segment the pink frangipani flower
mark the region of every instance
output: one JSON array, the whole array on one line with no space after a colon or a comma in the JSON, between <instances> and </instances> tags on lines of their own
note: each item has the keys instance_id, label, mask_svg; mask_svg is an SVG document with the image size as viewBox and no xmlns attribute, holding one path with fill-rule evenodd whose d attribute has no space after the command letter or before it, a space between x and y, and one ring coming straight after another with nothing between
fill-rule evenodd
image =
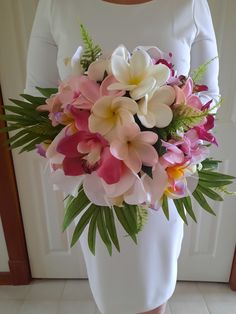
<instances>
[{"instance_id":1,"label":"pink frangipani flower","mask_svg":"<svg viewBox=\"0 0 236 314\"><path fill-rule=\"evenodd\" d=\"M158 161L158 155L155 149L152 145L156 143L158 136L154 132L148 131L141 132L139 126L135 123L130 123L121 128L118 133L118 137L114 139L111 143L110 149L112 154L117 158L124 161L127 166L137 174L141 169L143 164L147 166L154 166Z\"/></svg>"}]
</instances>

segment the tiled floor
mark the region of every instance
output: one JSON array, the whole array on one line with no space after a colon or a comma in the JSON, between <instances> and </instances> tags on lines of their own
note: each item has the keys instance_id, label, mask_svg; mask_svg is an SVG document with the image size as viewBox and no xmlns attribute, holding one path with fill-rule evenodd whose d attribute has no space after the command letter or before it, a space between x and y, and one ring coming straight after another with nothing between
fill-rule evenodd
<instances>
[{"instance_id":1,"label":"tiled floor","mask_svg":"<svg viewBox=\"0 0 236 314\"><path fill-rule=\"evenodd\" d=\"M31 284L26 286L0 286L0 314L100 314L94 302L87 280L33 280ZM227 284L207 283L178 282L174 294L168 303L166 314L236 314L236 292L231 291Z\"/></svg>"}]
</instances>

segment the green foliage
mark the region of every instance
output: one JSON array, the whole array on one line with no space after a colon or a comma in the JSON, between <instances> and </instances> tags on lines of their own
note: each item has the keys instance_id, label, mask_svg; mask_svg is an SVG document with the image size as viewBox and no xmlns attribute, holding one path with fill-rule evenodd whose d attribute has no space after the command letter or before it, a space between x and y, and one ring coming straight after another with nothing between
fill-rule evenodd
<instances>
[{"instance_id":1,"label":"green foliage","mask_svg":"<svg viewBox=\"0 0 236 314\"><path fill-rule=\"evenodd\" d=\"M148 219L148 212L147 208L141 205L139 206L137 206L137 228L138 232L142 231L144 226L146 223Z\"/></svg>"},{"instance_id":2,"label":"green foliage","mask_svg":"<svg viewBox=\"0 0 236 314\"><path fill-rule=\"evenodd\" d=\"M101 48L97 45L94 44L93 41L88 32L82 24L81 23L80 28L81 35L85 48L85 49L81 57L80 63L85 72L88 68L91 63L97 59L101 54Z\"/></svg>"},{"instance_id":3,"label":"green foliage","mask_svg":"<svg viewBox=\"0 0 236 314\"><path fill-rule=\"evenodd\" d=\"M179 130L184 131L189 130L187 129L192 128L195 126L199 125L208 114L208 110L203 112L198 110L192 107L185 104L181 104L175 109L174 110L173 115L174 113L173 119L169 125L165 130L168 135L176 136L176 132Z\"/></svg>"},{"instance_id":4,"label":"green foliage","mask_svg":"<svg viewBox=\"0 0 236 314\"><path fill-rule=\"evenodd\" d=\"M215 160L211 158L208 158L201 163L201 167L199 167L198 174L199 179L198 184L195 190L191 196L183 197L185 198L175 199L174 201L176 208L179 214L185 223L188 224L186 214L187 212L196 223L197 221L192 205L192 198L194 198L201 208L213 215L216 215L214 211L210 205L209 206L208 200L219 201L224 201L221 195L216 192L226 192L225 194L236 195L235 191L227 193L227 190L226 186L232 184L234 179L236 179L234 176L229 175L214 171L218 165L222 161ZM164 195L162 207L168 219L169 219L169 214L168 210L167 197Z\"/></svg>"},{"instance_id":5,"label":"green foliage","mask_svg":"<svg viewBox=\"0 0 236 314\"><path fill-rule=\"evenodd\" d=\"M81 187L76 197L71 196L67 197L66 210L62 226L64 232L79 214L81 215L73 233L71 243L71 247L78 241L82 233L88 225L88 245L91 251L95 256L96 238L97 230L110 255L112 255L112 244L114 244L117 250L120 251L119 241L118 239L114 215L116 215L118 220L125 230L135 243L137 243L136 235L142 228L147 218L147 210L143 208L139 208L135 205L124 204L124 206L111 208L107 206L98 206L90 202L86 195Z\"/></svg>"},{"instance_id":6,"label":"green foliage","mask_svg":"<svg viewBox=\"0 0 236 314\"><path fill-rule=\"evenodd\" d=\"M70 195L67 201L65 209L67 209L66 210L63 221L62 230L65 231L65 230L71 223L75 218L82 211L91 203L85 194L83 190L84 189L80 189L76 198Z\"/></svg>"},{"instance_id":7,"label":"green foliage","mask_svg":"<svg viewBox=\"0 0 236 314\"><path fill-rule=\"evenodd\" d=\"M198 68L194 70L192 74L190 75L192 78L195 84L201 81L206 72L209 65L211 63L216 59L219 57L215 57L205 63L201 64Z\"/></svg>"},{"instance_id":8,"label":"green foliage","mask_svg":"<svg viewBox=\"0 0 236 314\"><path fill-rule=\"evenodd\" d=\"M168 221L169 219L169 213L168 200L167 196L164 194L162 198L162 209L167 219Z\"/></svg>"},{"instance_id":9,"label":"green foliage","mask_svg":"<svg viewBox=\"0 0 236 314\"><path fill-rule=\"evenodd\" d=\"M20 153L26 151L30 151L35 149L35 145L44 142L51 142L64 126L60 125L56 127L53 127L50 120L48 118L48 112L41 112L36 109L38 106L44 104L47 98L41 97L37 97L25 94L20 95L25 99L24 101L16 99L10 99L13 104L7 105L3 107L11 114L4 114L0 115L0 120L8 121L8 125L0 130L1 133L6 132L13 131L17 131L14 135L9 138L5 144L10 145L9 148L12 149L16 148L21 147ZM39 89L44 93L48 92L49 94L49 89Z\"/></svg>"},{"instance_id":10,"label":"green foliage","mask_svg":"<svg viewBox=\"0 0 236 314\"><path fill-rule=\"evenodd\" d=\"M47 98L48 98L52 95L57 93L58 92L58 88L44 88L36 87L37 91L38 89L40 93Z\"/></svg>"}]
</instances>

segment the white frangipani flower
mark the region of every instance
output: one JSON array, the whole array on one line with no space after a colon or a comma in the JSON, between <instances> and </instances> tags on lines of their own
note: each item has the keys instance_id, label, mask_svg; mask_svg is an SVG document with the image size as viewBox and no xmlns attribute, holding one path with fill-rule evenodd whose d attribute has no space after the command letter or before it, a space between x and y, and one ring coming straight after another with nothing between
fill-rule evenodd
<instances>
[{"instance_id":1,"label":"white frangipani flower","mask_svg":"<svg viewBox=\"0 0 236 314\"><path fill-rule=\"evenodd\" d=\"M115 49L111 57L111 69L112 73L118 82L110 85L109 88L111 90L125 90L130 91L130 96L135 100L141 99L147 94L151 93L156 89L165 84L168 79L170 75L170 69L166 65L162 64L154 65L151 56L143 49L135 49L133 53L130 57L128 50L122 45Z\"/></svg>"},{"instance_id":2,"label":"white frangipani flower","mask_svg":"<svg viewBox=\"0 0 236 314\"><path fill-rule=\"evenodd\" d=\"M147 96L140 100L138 104L139 104L139 109L137 115L142 124L148 128L151 128L155 126L161 128L168 126L172 120L173 116L173 113L170 107L173 103L176 97L174 88L170 86L166 85L159 88L154 93L151 98Z\"/></svg>"}]
</instances>

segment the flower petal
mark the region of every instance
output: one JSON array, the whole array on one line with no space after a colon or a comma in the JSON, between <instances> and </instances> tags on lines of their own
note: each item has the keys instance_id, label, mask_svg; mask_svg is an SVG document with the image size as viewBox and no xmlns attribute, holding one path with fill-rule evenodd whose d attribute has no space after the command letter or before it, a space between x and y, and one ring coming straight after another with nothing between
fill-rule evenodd
<instances>
[{"instance_id":1,"label":"flower petal","mask_svg":"<svg viewBox=\"0 0 236 314\"><path fill-rule=\"evenodd\" d=\"M104 59L101 58L91 63L88 68L88 72L87 73L90 80L97 81L101 81L103 80L107 65L108 60Z\"/></svg>"},{"instance_id":2,"label":"flower petal","mask_svg":"<svg viewBox=\"0 0 236 314\"><path fill-rule=\"evenodd\" d=\"M140 141L145 142L151 144L155 144L158 139L158 135L155 133L151 131L142 131L136 138L137 141Z\"/></svg>"},{"instance_id":3,"label":"flower petal","mask_svg":"<svg viewBox=\"0 0 236 314\"><path fill-rule=\"evenodd\" d=\"M81 131L72 135L66 136L60 140L60 141L57 146L56 151L71 158L77 157L80 155L77 149L77 144L78 146L79 141L81 141L87 132Z\"/></svg>"},{"instance_id":4,"label":"flower petal","mask_svg":"<svg viewBox=\"0 0 236 314\"><path fill-rule=\"evenodd\" d=\"M139 155L133 146L130 146L128 151L128 155L124 162L127 166L130 169L136 173L137 173L141 170L142 164L141 160Z\"/></svg>"},{"instance_id":5,"label":"flower petal","mask_svg":"<svg viewBox=\"0 0 236 314\"><path fill-rule=\"evenodd\" d=\"M106 199L106 194L102 183L102 179L96 174L96 172L91 173L93 174L89 174L85 176L83 184L84 192L91 202L99 206L109 206L109 205Z\"/></svg>"},{"instance_id":6,"label":"flower petal","mask_svg":"<svg viewBox=\"0 0 236 314\"><path fill-rule=\"evenodd\" d=\"M122 162L116 158L111 154L110 149L111 148L107 147L103 150L103 152L101 156L101 165L97 170L97 174L108 184L112 184L116 183L120 180L121 174L121 166Z\"/></svg>"},{"instance_id":7,"label":"flower petal","mask_svg":"<svg viewBox=\"0 0 236 314\"><path fill-rule=\"evenodd\" d=\"M116 90L124 90L129 91L133 90L136 86L137 85L133 85L122 83L121 83L117 82L119 83L114 83L110 84L107 88L109 91Z\"/></svg>"},{"instance_id":8,"label":"flower petal","mask_svg":"<svg viewBox=\"0 0 236 314\"><path fill-rule=\"evenodd\" d=\"M129 111L130 113L135 114L138 110L138 106L136 102L128 97L117 97L113 99L112 104L112 109L115 109L119 107L123 109L125 109Z\"/></svg>"},{"instance_id":9,"label":"flower petal","mask_svg":"<svg viewBox=\"0 0 236 314\"><path fill-rule=\"evenodd\" d=\"M128 50L125 46L121 44L121 45L118 46L114 51L112 55L116 55L121 57L125 60L127 61L129 59L130 55L129 51Z\"/></svg>"},{"instance_id":10,"label":"flower petal","mask_svg":"<svg viewBox=\"0 0 236 314\"><path fill-rule=\"evenodd\" d=\"M81 46L79 46L74 54L71 59L71 66L73 70L73 73L78 75L82 73L83 73L83 69L80 63L80 59L83 52L83 47Z\"/></svg>"},{"instance_id":11,"label":"flower petal","mask_svg":"<svg viewBox=\"0 0 236 314\"><path fill-rule=\"evenodd\" d=\"M150 111L145 115L142 115L138 113L137 115L139 119L143 126L147 127L148 128L152 128L154 127L156 123L156 119L155 114Z\"/></svg>"},{"instance_id":12,"label":"flower petal","mask_svg":"<svg viewBox=\"0 0 236 314\"><path fill-rule=\"evenodd\" d=\"M162 64L158 64L153 66L153 76L155 77L157 85L160 86L164 85L167 81L169 78L171 73L169 68L166 65Z\"/></svg>"},{"instance_id":13,"label":"flower petal","mask_svg":"<svg viewBox=\"0 0 236 314\"><path fill-rule=\"evenodd\" d=\"M142 115L146 115L148 111L148 96L147 94L139 101L138 102L138 113L140 113Z\"/></svg>"},{"instance_id":14,"label":"flower petal","mask_svg":"<svg viewBox=\"0 0 236 314\"><path fill-rule=\"evenodd\" d=\"M112 141L110 145L110 150L113 156L121 160L125 160L123 159L127 158L128 152L128 145L124 142L119 141L119 140L116 139Z\"/></svg>"},{"instance_id":15,"label":"flower petal","mask_svg":"<svg viewBox=\"0 0 236 314\"><path fill-rule=\"evenodd\" d=\"M63 168L65 175L72 176L77 176L81 175L85 173L83 168L82 165L81 161L81 157L70 158L66 157L65 157L63 161Z\"/></svg>"},{"instance_id":16,"label":"flower petal","mask_svg":"<svg viewBox=\"0 0 236 314\"><path fill-rule=\"evenodd\" d=\"M137 87L130 91L130 95L132 99L137 100L142 98L143 97L156 86L156 81L154 77L150 76L149 76L140 83Z\"/></svg>"},{"instance_id":17,"label":"flower petal","mask_svg":"<svg viewBox=\"0 0 236 314\"><path fill-rule=\"evenodd\" d=\"M66 176L61 168L50 174L49 180L53 185L53 189L55 190L59 190L67 194L69 194L75 197L77 196L78 192L78 190L83 181L85 176L84 175L76 176Z\"/></svg>"},{"instance_id":18,"label":"flower petal","mask_svg":"<svg viewBox=\"0 0 236 314\"><path fill-rule=\"evenodd\" d=\"M100 93L99 94L100 85L98 84L94 81L89 79L87 76L84 75L80 77L79 82L79 89L83 96L87 98L90 102L94 103L99 99Z\"/></svg>"},{"instance_id":19,"label":"flower petal","mask_svg":"<svg viewBox=\"0 0 236 314\"><path fill-rule=\"evenodd\" d=\"M135 142L133 145L139 157L144 165L149 166L154 166L158 161L158 156L157 152L153 146L149 144L143 143L139 143Z\"/></svg>"},{"instance_id":20,"label":"flower petal","mask_svg":"<svg viewBox=\"0 0 236 314\"><path fill-rule=\"evenodd\" d=\"M114 98L115 97L109 96L103 96L95 102L94 106L92 108L92 112L97 116L102 118L106 118L110 117L111 113L111 112L110 108L113 102Z\"/></svg>"},{"instance_id":21,"label":"flower petal","mask_svg":"<svg viewBox=\"0 0 236 314\"><path fill-rule=\"evenodd\" d=\"M163 128L169 125L173 118L173 113L169 106L168 106L164 104L158 104L158 106L156 106L156 126L159 128Z\"/></svg>"},{"instance_id":22,"label":"flower petal","mask_svg":"<svg viewBox=\"0 0 236 314\"><path fill-rule=\"evenodd\" d=\"M152 64L152 60L151 59L147 52L144 50L138 49L140 50L135 50L132 55L130 61L130 68L131 80L137 78L145 78L145 75L148 69Z\"/></svg>"},{"instance_id":23,"label":"flower petal","mask_svg":"<svg viewBox=\"0 0 236 314\"><path fill-rule=\"evenodd\" d=\"M143 182L139 179L137 178L135 182L131 188L124 194L124 199L127 204L137 204L139 205L145 202L146 202L147 196L146 192L144 188Z\"/></svg>"},{"instance_id":24,"label":"flower petal","mask_svg":"<svg viewBox=\"0 0 236 314\"><path fill-rule=\"evenodd\" d=\"M158 204L168 184L168 177L166 172L162 166L159 163L154 167L153 172L153 179L149 177L149 176L145 174L142 179L144 184L145 190L146 190L149 203L154 206L155 209Z\"/></svg>"},{"instance_id":25,"label":"flower petal","mask_svg":"<svg viewBox=\"0 0 236 314\"><path fill-rule=\"evenodd\" d=\"M109 90L108 87L112 84L116 82L118 82L117 81L113 75L108 75L102 82L100 88L100 96L123 96L125 94L125 90L117 90L119 89L113 90Z\"/></svg>"},{"instance_id":26,"label":"flower petal","mask_svg":"<svg viewBox=\"0 0 236 314\"><path fill-rule=\"evenodd\" d=\"M122 57L117 55L112 55L111 60L111 69L113 74L118 81L124 84L125 84L130 81L129 65L127 61Z\"/></svg>"},{"instance_id":27,"label":"flower petal","mask_svg":"<svg viewBox=\"0 0 236 314\"><path fill-rule=\"evenodd\" d=\"M136 176L125 166L124 165L122 172L121 178L120 179L117 183L113 184L106 184L104 181L103 185L107 195L110 198L119 196L127 192L134 183L136 179Z\"/></svg>"},{"instance_id":28,"label":"flower petal","mask_svg":"<svg viewBox=\"0 0 236 314\"><path fill-rule=\"evenodd\" d=\"M89 118L89 130L94 133L98 132L102 135L104 135L111 131L114 125L113 120L112 122L109 118L107 119L101 118L97 116L96 116L92 113Z\"/></svg>"},{"instance_id":29,"label":"flower petal","mask_svg":"<svg viewBox=\"0 0 236 314\"><path fill-rule=\"evenodd\" d=\"M46 152L46 158L50 158L49 159L53 157L54 155L58 154L57 150L56 149L59 142L65 137L67 129L69 128L67 126L63 128L57 135L53 140L49 146Z\"/></svg>"},{"instance_id":30,"label":"flower petal","mask_svg":"<svg viewBox=\"0 0 236 314\"><path fill-rule=\"evenodd\" d=\"M151 107L156 105L156 103L162 103L170 106L171 105L172 105L174 101L176 96L174 88L170 86L166 85L157 89L153 96L149 102L149 106L151 106Z\"/></svg>"}]
</instances>

